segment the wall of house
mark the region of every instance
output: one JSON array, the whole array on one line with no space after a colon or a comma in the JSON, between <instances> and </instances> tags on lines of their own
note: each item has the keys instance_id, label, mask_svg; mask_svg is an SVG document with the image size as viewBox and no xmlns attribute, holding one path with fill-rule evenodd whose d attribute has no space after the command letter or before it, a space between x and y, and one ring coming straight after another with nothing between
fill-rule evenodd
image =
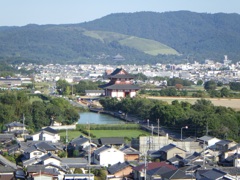
<instances>
[{"instance_id":1,"label":"wall of house","mask_svg":"<svg viewBox=\"0 0 240 180\"><path fill-rule=\"evenodd\" d=\"M121 163L124 162L124 153L114 148L110 148L112 149L109 149L101 153L100 154L100 165L105 166L116 164L116 163L121 162Z\"/></svg>"},{"instance_id":2,"label":"wall of house","mask_svg":"<svg viewBox=\"0 0 240 180\"><path fill-rule=\"evenodd\" d=\"M119 178L120 177L124 177L129 176L129 175L132 171L132 167L128 166L130 167L127 167L120 171L114 174L115 176L115 177Z\"/></svg>"},{"instance_id":3,"label":"wall of house","mask_svg":"<svg viewBox=\"0 0 240 180\"><path fill-rule=\"evenodd\" d=\"M199 142L192 142L178 141L174 141L171 139L169 139L168 135L164 136L142 136L139 138L139 151L142 153L144 153L149 150L158 150L164 146L165 146L171 143L176 145L178 147L188 152L189 153L197 152L201 152L203 150L201 146L200 147ZM137 149L138 149L137 147L133 147Z\"/></svg>"},{"instance_id":4,"label":"wall of house","mask_svg":"<svg viewBox=\"0 0 240 180\"><path fill-rule=\"evenodd\" d=\"M61 162L58 160L54 158L49 158L44 161L44 165L51 163L56 165L59 166L60 166Z\"/></svg>"},{"instance_id":5,"label":"wall of house","mask_svg":"<svg viewBox=\"0 0 240 180\"><path fill-rule=\"evenodd\" d=\"M60 140L60 136L57 134L52 134L54 135L46 133L44 133L44 132L39 135L39 140L49 141L56 142Z\"/></svg>"},{"instance_id":6,"label":"wall of house","mask_svg":"<svg viewBox=\"0 0 240 180\"><path fill-rule=\"evenodd\" d=\"M41 157L46 154L47 153L45 153L41 151L36 150L36 151L31 152L29 158L30 159L34 157L39 157L37 158Z\"/></svg>"},{"instance_id":7,"label":"wall of house","mask_svg":"<svg viewBox=\"0 0 240 180\"><path fill-rule=\"evenodd\" d=\"M177 148L172 148L174 149L170 149L167 153L167 160L175 156L176 155L178 155L184 158L185 158L186 154L187 153L182 150Z\"/></svg>"},{"instance_id":8,"label":"wall of house","mask_svg":"<svg viewBox=\"0 0 240 180\"><path fill-rule=\"evenodd\" d=\"M132 154L130 155L126 155L124 156L126 161L130 161L137 160L139 159L139 155L137 154Z\"/></svg>"}]
</instances>

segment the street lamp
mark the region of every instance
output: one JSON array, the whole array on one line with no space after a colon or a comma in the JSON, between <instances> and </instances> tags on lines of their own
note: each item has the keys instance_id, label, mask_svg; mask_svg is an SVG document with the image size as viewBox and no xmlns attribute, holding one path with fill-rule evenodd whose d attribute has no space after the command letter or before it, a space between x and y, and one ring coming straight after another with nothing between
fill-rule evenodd
<instances>
[{"instance_id":1,"label":"street lamp","mask_svg":"<svg viewBox=\"0 0 240 180\"><path fill-rule=\"evenodd\" d=\"M149 128L149 119L147 119L147 122Z\"/></svg>"},{"instance_id":2,"label":"street lamp","mask_svg":"<svg viewBox=\"0 0 240 180\"><path fill-rule=\"evenodd\" d=\"M188 126L185 126L181 128L181 142L182 140L182 130L184 129L188 129Z\"/></svg>"}]
</instances>

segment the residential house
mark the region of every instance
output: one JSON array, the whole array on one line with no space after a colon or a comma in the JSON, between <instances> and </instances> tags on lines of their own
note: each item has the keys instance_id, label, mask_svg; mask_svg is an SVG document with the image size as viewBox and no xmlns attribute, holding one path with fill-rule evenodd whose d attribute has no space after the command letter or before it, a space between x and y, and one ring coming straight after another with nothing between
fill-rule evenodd
<instances>
[{"instance_id":1,"label":"residential house","mask_svg":"<svg viewBox=\"0 0 240 180\"><path fill-rule=\"evenodd\" d=\"M132 170L133 166L127 161L123 162L119 162L107 168L108 174L108 179L115 178L119 178L130 177L130 175L132 172Z\"/></svg>"},{"instance_id":2,"label":"residential house","mask_svg":"<svg viewBox=\"0 0 240 180\"><path fill-rule=\"evenodd\" d=\"M165 161L177 155L181 156L181 157L185 158L186 154L186 151L180 148L173 144L168 144L170 145L167 145L163 147L160 150L159 148L160 158L161 160Z\"/></svg>"},{"instance_id":3,"label":"residential house","mask_svg":"<svg viewBox=\"0 0 240 180\"><path fill-rule=\"evenodd\" d=\"M58 142L60 140L60 136L59 136L57 131L56 130L51 128L52 127L47 127L38 132L32 135L31 136L33 141L45 141Z\"/></svg>"},{"instance_id":4,"label":"residential house","mask_svg":"<svg viewBox=\"0 0 240 180\"><path fill-rule=\"evenodd\" d=\"M237 144L233 141L229 140L222 140L216 143L216 149L220 151L220 152L224 152L229 151L227 150L234 146Z\"/></svg>"},{"instance_id":5,"label":"residential house","mask_svg":"<svg viewBox=\"0 0 240 180\"><path fill-rule=\"evenodd\" d=\"M18 168L15 163L13 163L11 162L1 155L0 156L0 179L7 179L5 180L12 179L14 177L14 173L17 169Z\"/></svg>"},{"instance_id":6,"label":"residential house","mask_svg":"<svg viewBox=\"0 0 240 180\"><path fill-rule=\"evenodd\" d=\"M13 122L6 124L5 125L7 129L6 130L7 133L10 133L15 135L16 136L22 136L24 133L24 135L28 134L28 131L26 130L26 126L23 124L19 122L13 121L15 122Z\"/></svg>"},{"instance_id":7,"label":"residential house","mask_svg":"<svg viewBox=\"0 0 240 180\"><path fill-rule=\"evenodd\" d=\"M121 151L117 149L112 146L107 145L103 145L103 146L97 149L93 152L92 158L92 162L95 164L101 165L103 166L107 166L115 164L119 162L124 162L124 153Z\"/></svg>"},{"instance_id":8,"label":"residential house","mask_svg":"<svg viewBox=\"0 0 240 180\"><path fill-rule=\"evenodd\" d=\"M63 180L94 180L94 174L65 174Z\"/></svg>"},{"instance_id":9,"label":"residential house","mask_svg":"<svg viewBox=\"0 0 240 180\"><path fill-rule=\"evenodd\" d=\"M70 141L72 142L68 143L70 144L74 147L76 148L74 149L80 150L85 149L83 148L89 147L90 143L90 140L87 138L81 135L81 136L78 137Z\"/></svg>"},{"instance_id":10,"label":"residential house","mask_svg":"<svg viewBox=\"0 0 240 180\"><path fill-rule=\"evenodd\" d=\"M76 158L61 158L62 162L61 164L63 165L61 166L67 168L65 169L69 168L69 171L72 173L74 173L75 169L82 169L83 173L86 167L87 167L89 163L86 158L78 158L74 157Z\"/></svg>"},{"instance_id":11,"label":"residential house","mask_svg":"<svg viewBox=\"0 0 240 180\"><path fill-rule=\"evenodd\" d=\"M117 147L120 147L124 145L125 141L124 142L124 137L101 137L99 140L99 144L102 145L109 145Z\"/></svg>"},{"instance_id":12,"label":"residential house","mask_svg":"<svg viewBox=\"0 0 240 180\"><path fill-rule=\"evenodd\" d=\"M136 180L141 180L146 176L146 179L160 179L162 174L176 169L177 168L172 165L169 165L169 164L163 161L161 162L147 162L145 165L144 163L133 168L133 179ZM145 173L146 171L146 174Z\"/></svg>"},{"instance_id":13,"label":"residential house","mask_svg":"<svg viewBox=\"0 0 240 180\"><path fill-rule=\"evenodd\" d=\"M88 96L94 96L92 97L97 96L105 96L105 91L103 90L85 90L85 95Z\"/></svg>"},{"instance_id":14,"label":"residential house","mask_svg":"<svg viewBox=\"0 0 240 180\"><path fill-rule=\"evenodd\" d=\"M30 165L28 166L26 172L27 170L28 177L31 177L35 179L54 180L63 179L63 177L68 171L62 167L51 164L46 164L48 165Z\"/></svg>"},{"instance_id":15,"label":"residential house","mask_svg":"<svg viewBox=\"0 0 240 180\"><path fill-rule=\"evenodd\" d=\"M167 160L167 162L168 162L172 165L176 166L177 168L179 166L179 162L184 159L182 158L184 157L178 156L180 155L175 155L175 156Z\"/></svg>"},{"instance_id":16,"label":"residential house","mask_svg":"<svg viewBox=\"0 0 240 180\"><path fill-rule=\"evenodd\" d=\"M204 169L202 170L198 169L195 173L195 177L198 179L216 180L225 179L231 180L231 179L233 180L234 178L234 177L221 170L214 168L210 169Z\"/></svg>"},{"instance_id":17,"label":"residential house","mask_svg":"<svg viewBox=\"0 0 240 180\"><path fill-rule=\"evenodd\" d=\"M126 145L118 150L122 151L125 155L125 157L124 155L125 161L130 161L139 160L140 155L141 153L137 150L127 145Z\"/></svg>"},{"instance_id":18,"label":"residential house","mask_svg":"<svg viewBox=\"0 0 240 180\"><path fill-rule=\"evenodd\" d=\"M198 141L202 146L203 148L204 146L205 144L205 148L213 146L218 142L221 141L221 140L215 137L211 137L211 136L206 135L204 136L203 136L197 139L197 143Z\"/></svg>"},{"instance_id":19,"label":"residential house","mask_svg":"<svg viewBox=\"0 0 240 180\"><path fill-rule=\"evenodd\" d=\"M161 175L161 178L164 180L194 180L196 179L193 174L187 174L183 171L180 169L175 169L177 170L173 170L165 173Z\"/></svg>"}]
</instances>

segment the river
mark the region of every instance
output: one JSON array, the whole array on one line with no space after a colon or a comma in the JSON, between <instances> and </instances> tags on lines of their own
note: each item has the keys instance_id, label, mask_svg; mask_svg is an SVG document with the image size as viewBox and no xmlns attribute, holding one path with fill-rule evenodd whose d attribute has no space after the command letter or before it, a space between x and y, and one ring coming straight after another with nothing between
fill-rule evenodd
<instances>
[{"instance_id":1,"label":"river","mask_svg":"<svg viewBox=\"0 0 240 180\"><path fill-rule=\"evenodd\" d=\"M80 113L80 119L78 120L78 124L88 124L86 123L95 124L124 124L125 122L119 119L109 115L99 113L89 112L84 112Z\"/></svg>"}]
</instances>

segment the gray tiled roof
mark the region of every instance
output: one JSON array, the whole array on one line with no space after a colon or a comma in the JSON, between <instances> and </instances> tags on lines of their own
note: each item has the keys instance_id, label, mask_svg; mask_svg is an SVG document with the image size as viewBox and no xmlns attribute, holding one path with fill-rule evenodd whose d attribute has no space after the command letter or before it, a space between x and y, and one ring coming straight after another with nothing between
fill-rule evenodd
<instances>
[{"instance_id":1,"label":"gray tiled roof","mask_svg":"<svg viewBox=\"0 0 240 180\"><path fill-rule=\"evenodd\" d=\"M214 138L214 137L209 136L205 135L206 136L203 136L197 139L197 140L204 141L208 141Z\"/></svg>"},{"instance_id":2,"label":"gray tiled roof","mask_svg":"<svg viewBox=\"0 0 240 180\"><path fill-rule=\"evenodd\" d=\"M133 166L128 162L126 161L122 163L120 162L113 165L112 165L107 169L110 174L113 174L122 170L128 167L129 166Z\"/></svg>"},{"instance_id":3,"label":"gray tiled roof","mask_svg":"<svg viewBox=\"0 0 240 180\"><path fill-rule=\"evenodd\" d=\"M222 177L227 174L227 173L220 170L216 169L213 168L213 169L206 172L200 175L209 179L214 179L214 180L219 178Z\"/></svg>"},{"instance_id":4,"label":"gray tiled roof","mask_svg":"<svg viewBox=\"0 0 240 180\"><path fill-rule=\"evenodd\" d=\"M13 122L6 124L6 126L11 127L24 127L26 126L22 124L22 123L14 121L15 122Z\"/></svg>"},{"instance_id":5,"label":"gray tiled roof","mask_svg":"<svg viewBox=\"0 0 240 180\"><path fill-rule=\"evenodd\" d=\"M47 128L42 129L42 131L46 131L52 133L53 134L57 134L58 132L54 129L50 127L45 127Z\"/></svg>"},{"instance_id":6,"label":"gray tiled roof","mask_svg":"<svg viewBox=\"0 0 240 180\"><path fill-rule=\"evenodd\" d=\"M45 161L46 159L53 158L58 160L61 161L61 157L60 159L58 156L51 154L53 153L49 153L40 157L41 161Z\"/></svg>"},{"instance_id":7,"label":"gray tiled roof","mask_svg":"<svg viewBox=\"0 0 240 180\"><path fill-rule=\"evenodd\" d=\"M83 136L79 136L81 137L78 137L72 140L71 143L74 144L80 145L84 143L89 141L89 139Z\"/></svg>"},{"instance_id":8,"label":"gray tiled roof","mask_svg":"<svg viewBox=\"0 0 240 180\"><path fill-rule=\"evenodd\" d=\"M173 144L169 144L167 145L162 147L159 151L163 151L166 152L170 150L171 149L175 148L177 146Z\"/></svg>"},{"instance_id":9,"label":"gray tiled roof","mask_svg":"<svg viewBox=\"0 0 240 180\"><path fill-rule=\"evenodd\" d=\"M111 148L111 146L105 145L103 145L103 146L97 149L92 153L97 154L99 154L104 151Z\"/></svg>"},{"instance_id":10,"label":"gray tiled roof","mask_svg":"<svg viewBox=\"0 0 240 180\"><path fill-rule=\"evenodd\" d=\"M218 145L223 145L223 146L228 144L234 141L228 140L222 140L216 143Z\"/></svg>"},{"instance_id":11,"label":"gray tiled roof","mask_svg":"<svg viewBox=\"0 0 240 180\"><path fill-rule=\"evenodd\" d=\"M15 169L9 166L0 166L0 172L3 173L8 173L16 171L15 170Z\"/></svg>"},{"instance_id":12,"label":"gray tiled roof","mask_svg":"<svg viewBox=\"0 0 240 180\"><path fill-rule=\"evenodd\" d=\"M190 179L193 177L190 175L188 175L183 171L179 169L175 169L177 170L170 171L166 173L162 174L162 178L165 179L165 178L168 179Z\"/></svg>"},{"instance_id":13,"label":"gray tiled roof","mask_svg":"<svg viewBox=\"0 0 240 180\"><path fill-rule=\"evenodd\" d=\"M1 155L0 156L0 164L3 164L5 166L9 166L13 168L13 169L17 169L17 168L16 164L8 160L4 157Z\"/></svg>"},{"instance_id":14,"label":"gray tiled roof","mask_svg":"<svg viewBox=\"0 0 240 180\"><path fill-rule=\"evenodd\" d=\"M102 87L105 89L113 89L128 90L137 90L141 89L137 86L130 84L115 84L111 85Z\"/></svg>"},{"instance_id":15,"label":"gray tiled roof","mask_svg":"<svg viewBox=\"0 0 240 180\"><path fill-rule=\"evenodd\" d=\"M124 138L122 137L104 137L100 138L100 141L102 145L119 145L124 144Z\"/></svg>"},{"instance_id":16,"label":"gray tiled roof","mask_svg":"<svg viewBox=\"0 0 240 180\"><path fill-rule=\"evenodd\" d=\"M35 146L37 149L43 149L47 151L55 151L57 148L43 141L42 142L36 143Z\"/></svg>"},{"instance_id":17,"label":"gray tiled roof","mask_svg":"<svg viewBox=\"0 0 240 180\"><path fill-rule=\"evenodd\" d=\"M133 148L128 146L125 146L119 149L119 150L125 153L126 154L142 154L140 152Z\"/></svg>"}]
</instances>

